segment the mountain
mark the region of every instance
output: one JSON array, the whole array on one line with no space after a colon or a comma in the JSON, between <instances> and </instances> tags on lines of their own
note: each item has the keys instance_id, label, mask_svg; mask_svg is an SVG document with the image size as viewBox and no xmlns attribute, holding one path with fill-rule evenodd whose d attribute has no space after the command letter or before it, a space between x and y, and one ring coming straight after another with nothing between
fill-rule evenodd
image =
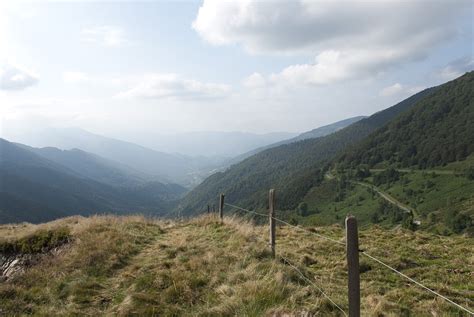
<instances>
[{"instance_id":1,"label":"mountain","mask_svg":"<svg viewBox=\"0 0 474 317\"><path fill-rule=\"evenodd\" d=\"M177 154L171 154L153 150L140 145L95 134L89 132L78 128L66 128L62 129L47 129L21 136L18 136L18 142L27 141L26 143L36 147L56 147L62 149L79 149L102 157L109 160L119 163L148 176L165 183L177 183L184 186L192 187L201 181L203 176L221 164L225 160L218 158L193 157Z\"/></svg>"},{"instance_id":2,"label":"mountain","mask_svg":"<svg viewBox=\"0 0 474 317\"><path fill-rule=\"evenodd\" d=\"M417 229L428 230L440 235L461 234L474 237L474 71L441 86L434 92L417 102L414 106L372 133L362 141L349 147L330 163L331 169L323 181L310 189L302 199L297 209L285 213L292 222L309 225L327 225L340 222L348 212L355 215L361 225L375 224L385 226L401 225L413 230Z\"/></svg>"},{"instance_id":3,"label":"mountain","mask_svg":"<svg viewBox=\"0 0 474 317\"><path fill-rule=\"evenodd\" d=\"M284 141L283 140L284 144L292 143L298 141L325 136L335 132L344 128L356 122L366 118L366 116L357 116L343 120L324 126L317 128L307 132L305 132L291 139Z\"/></svg>"},{"instance_id":4,"label":"mountain","mask_svg":"<svg viewBox=\"0 0 474 317\"><path fill-rule=\"evenodd\" d=\"M209 203L214 204L219 193L226 193L226 200L231 203L235 203L245 207L255 208L265 205L267 189L277 188L278 192L277 198L280 208L292 208L299 202L309 189L320 182L323 177L323 166L346 148L362 140L370 134L413 106L418 102L433 93L438 88L430 88L418 93L387 109L374 114L332 134L319 138L303 140L298 142L283 145L265 150L234 165L225 171L216 173L208 178L186 195L177 208L177 212L184 215L190 215L204 208Z\"/></svg>"},{"instance_id":5,"label":"mountain","mask_svg":"<svg viewBox=\"0 0 474 317\"><path fill-rule=\"evenodd\" d=\"M226 158L234 157L257 148L271 144L286 139L294 137L297 133L279 132L261 134L241 132L198 131L200 132L192 132L173 134L157 134L143 133L132 135L130 140L153 149L169 153L180 153L184 155L191 156L217 157Z\"/></svg>"},{"instance_id":6,"label":"mountain","mask_svg":"<svg viewBox=\"0 0 474 317\"><path fill-rule=\"evenodd\" d=\"M94 180L100 182L114 186L123 186L127 187L141 185L153 179L143 173L137 171L124 165L78 149L66 150L62 150L54 147L38 148L31 147L20 144L16 145L36 154L43 158L63 166L73 171L84 178L89 178Z\"/></svg>"},{"instance_id":7,"label":"mountain","mask_svg":"<svg viewBox=\"0 0 474 317\"><path fill-rule=\"evenodd\" d=\"M330 124L302 133L292 138L283 140L278 142L267 145L250 151L233 158L229 161L229 165L237 163L249 157L254 155L267 149L276 147L281 145L288 144L308 139L316 138L328 135L337 131L365 118L365 116L357 116Z\"/></svg>"},{"instance_id":8,"label":"mountain","mask_svg":"<svg viewBox=\"0 0 474 317\"><path fill-rule=\"evenodd\" d=\"M178 198L185 190L181 186L155 183L138 185L130 188L112 186L84 176L74 170L45 158L31 151L27 150L27 146L20 146L0 138L0 193L2 200L0 207L0 222L23 221L35 222L48 220L67 215L80 214L84 215L109 212L120 213L140 212L156 214L166 212L170 205L169 200Z\"/></svg>"},{"instance_id":9,"label":"mountain","mask_svg":"<svg viewBox=\"0 0 474 317\"><path fill-rule=\"evenodd\" d=\"M451 162L464 160L469 155L474 152L474 70L453 81L447 83L442 86L433 94L420 101L411 109L372 134L359 145L344 154L340 161L350 166L357 166L364 163L371 167L383 163L400 167L432 168L445 165Z\"/></svg>"}]
</instances>

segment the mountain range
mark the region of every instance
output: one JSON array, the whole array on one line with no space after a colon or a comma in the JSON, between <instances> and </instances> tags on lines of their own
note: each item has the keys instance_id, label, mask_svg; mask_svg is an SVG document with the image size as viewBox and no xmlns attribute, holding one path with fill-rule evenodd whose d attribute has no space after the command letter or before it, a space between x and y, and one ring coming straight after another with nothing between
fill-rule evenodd
<instances>
[{"instance_id":1,"label":"mountain range","mask_svg":"<svg viewBox=\"0 0 474 317\"><path fill-rule=\"evenodd\" d=\"M153 181L147 181L138 174L94 155L77 150L63 151L56 149L36 149L16 144L0 139L0 192L2 196L0 212L0 223L24 221L38 222L75 214L114 213L122 213L139 212L153 214L165 213L170 207L170 201L177 199L186 191L183 187L175 184L166 184Z\"/></svg>"},{"instance_id":2,"label":"mountain range","mask_svg":"<svg viewBox=\"0 0 474 317\"><path fill-rule=\"evenodd\" d=\"M270 187L277 190L276 200L280 216L292 222L313 225L340 223L347 213L355 214L363 224L380 223L389 226L400 224L411 229L418 227L432 230L439 234L461 233L474 234L474 210L471 205L474 192L474 72L470 72L452 81L422 91L389 108L362 119L329 135L268 148L210 177L187 194L179 203L175 213L184 216L192 216L203 210L207 204L216 204L219 193L225 193L226 202L253 210L265 211L267 207L267 194Z\"/></svg>"},{"instance_id":3,"label":"mountain range","mask_svg":"<svg viewBox=\"0 0 474 317\"><path fill-rule=\"evenodd\" d=\"M108 138L79 129L63 129L59 130L47 130L31 136L38 139L34 143L47 142L65 148L74 147L69 150L52 147L34 147L1 139L0 146L0 193L2 197L0 208L0 222L11 222L24 221L39 222L73 214L88 214L100 212L111 212L115 213L136 212L148 213L157 215L165 213L172 209L175 203L187 190L180 183L191 186L194 182L198 183L216 168L225 168L232 161L158 152L133 143ZM334 127L341 126L337 122ZM330 131L327 126L324 131Z\"/></svg>"},{"instance_id":4,"label":"mountain range","mask_svg":"<svg viewBox=\"0 0 474 317\"><path fill-rule=\"evenodd\" d=\"M227 202L250 208L266 208L266 192L270 188L278 188L277 203L282 210L295 210L311 190L321 185L331 170L370 168L435 168L465 160L472 154L474 145L473 71L455 80L442 85L424 90L391 107L367 117L354 117L312 130L292 138L260 147L231 159L196 157L160 152L129 142L108 138L78 129L49 130L47 138L52 146L40 148L0 139L0 222L32 221L39 222L73 214L116 213L140 213L163 215L174 211L174 215L189 216L200 213L209 205L215 205L219 193L225 193Z\"/></svg>"},{"instance_id":5,"label":"mountain range","mask_svg":"<svg viewBox=\"0 0 474 317\"><path fill-rule=\"evenodd\" d=\"M186 195L177 207L177 212L182 215L191 215L208 204L215 203L215 198L220 193L226 193L228 201L246 207L258 208L264 206L266 191L270 188L278 188L281 194L278 198L281 208L294 208L309 190L321 181L324 174L323 167L332 159L346 149L363 140L372 133L411 108L420 101L435 92L439 88L433 87L422 91L389 108L362 119L334 133L322 137L304 140L267 149L252 156L232 166L225 171L217 173L208 178Z\"/></svg>"},{"instance_id":6,"label":"mountain range","mask_svg":"<svg viewBox=\"0 0 474 317\"><path fill-rule=\"evenodd\" d=\"M203 157L232 158L252 150L284 140L292 138L300 134L297 133L283 132L277 132L260 134L245 132L199 131L191 132L171 134L133 133L127 138L131 141L155 150L170 153L179 153L183 155L194 157Z\"/></svg>"},{"instance_id":7,"label":"mountain range","mask_svg":"<svg viewBox=\"0 0 474 317\"><path fill-rule=\"evenodd\" d=\"M348 126L367 117L363 116L357 116L326 125L300 134L294 137L277 142L264 146L257 148L245 153L239 155L230 160L230 165L237 163L245 159L265 150L287 144L294 143L300 141L309 139L313 139L325 136L335 132Z\"/></svg>"}]
</instances>

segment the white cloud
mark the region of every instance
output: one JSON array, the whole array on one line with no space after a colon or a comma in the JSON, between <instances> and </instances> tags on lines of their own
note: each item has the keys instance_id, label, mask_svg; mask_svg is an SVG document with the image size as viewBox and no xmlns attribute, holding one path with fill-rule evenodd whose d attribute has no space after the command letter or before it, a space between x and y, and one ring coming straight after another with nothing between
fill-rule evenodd
<instances>
[{"instance_id":1,"label":"white cloud","mask_svg":"<svg viewBox=\"0 0 474 317\"><path fill-rule=\"evenodd\" d=\"M90 78L89 77L86 73L74 71L67 71L69 72L65 72L62 74L63 80L64 82L69 83L79 83L88 82Z\"/></svg>"},{"instance_id":2,"label":"white cloud","mask_svg":"<svg viewBox=\"0 0 474 317\"><path fill-rule=\"evenodd\" d=\"M99 26L88 28L83 29L81 32L81 40L85 42L96 43L109 47L120 47L130 42L125 38L125 33L120 27L114 26L107 26Z\"/></svg>"},{"instance_id":3,"label":"white cloud","mask_svg":"<svg viewBox=\"0 0 474 317\"><path fill-rule=\"evenodd\" d=\"M437 74L441 79L446 80L451 80L456 78L460 76L469 71L474 70L474 58L471 56L467 56L455 60L450 63L441 69Z\"/></svg>"},{"instance_id":4,"label":"white cloud","mask_svg":"<svg viewBox=\"0 0 474 317\"><path fill-rule=\"evenodd\" d=\"M152 74L144 77L135 85L130 89L122 92L116 97L154 99L168 98L185 99L212 99L226 97L231 91L231 87L228 85L212 83L204 83L196 80L183 78L176 74Z\"/></svg>"},{"instance_id":5,"label":"white cloud","mask_svg":"<svg viewBox=\"0 0 474 317\"><path fill-rule=\"evenodd\" d=\"M471 4L469 0L439 1L414 0L410 1L320 1L306 0L284 1L260 1L256 0L234 1L204 0L192 25L202 38L214 45L240 44L248 51L255 54L270 53L279 53L315 56L314 63L291 65L280 72L269 76L268 80L283 83L306 84L326 84L353 78L369 77L398 65L427 57L437 45L456 36L457 30L453 19Z\"/></svg>"},{"instance_id":6,"label":"white cloud","mask_svg":"<svg viewBox=\"0 0 474 317\"><path fill-rule=\"evenodd\" d=\"M5 90L9 91L14 90L22 90L28 87L35 85L38 81L38 76L32 72L20 67L7 64L2 65L4 66L0 66L0 90Z\"/></svg>"},{"instance_id":7,"label":"white cloud","mask_svg":"<svg viewBox=\"0 0 474 317\"><path fill-rule=\"evenodd\" d=\"M266 79L260 73L254 72L254 73L244 79L242 83L243 85L244 86L248 88L253 89L264 87L266 84Z\"/></svg>"},{"instance_id":8,"label":"white cloud","mask_svg":"<svg viewBox=\"0 0 474 317\"><path fill-rule=\"evenodd\" d=\"M395 84L388 86L384 88L380 91L379 95L383 97L402 96L407 96L415 94L427 88L428 87L422 86L406 86L399 83L395 83Z\"/></svg>"},{"instance_id":9,"label":"white cloud","mask_svg":"<svg viewBox=\"0 0 474 317\"><path fill-rule=\"evenodd\" d=\"M396 83L392 85L384 88L383 88L380 93L381 96L390 96L395 95L403 91L404 87L399 83Z\"/></svg>"}]
</instances>

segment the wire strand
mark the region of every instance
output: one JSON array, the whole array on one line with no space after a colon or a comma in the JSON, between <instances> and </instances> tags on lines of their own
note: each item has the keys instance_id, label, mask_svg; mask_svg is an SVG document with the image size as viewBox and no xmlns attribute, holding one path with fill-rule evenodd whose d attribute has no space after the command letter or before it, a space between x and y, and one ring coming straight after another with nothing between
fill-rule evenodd
<instances>
[{"instance_id":1,"label":"wire strand","mask_svg":"<svg viewBox=\"0 0 474 317\"><path fill-rule=\"evenodd\" d=\"M274 256L281 258L288 265L299 274L300 274L301 277L315 288L326 298L338 309L342 312L344 316L348 316L344 310L337 304L336 304L334 300L331 299L327 293L310 279L306 276L305 276L303 272L287 258L281 255L277 254ZM266 241L262 238L255 235L255 238L265 244L267 244L267 241Z\"/></svg>"},{"instance_id":2,"label":"wire strand","mask_svg":"<svg viewBox=\"0 0 474 317\"><path fill-rule=\"evenodd\" d=\"M302 231L312 234L326 240L336 243L345 247L346 245L345 243L329 237L322 235L295 225L294 225L282 220L275 217L271 217L276 221L279 222L299 230ZM264 217L269 217L269 215L264 214L260 213L250 210L234 205L226 203L224 204L226 205L240 210L258 215Z\"/></svg>"},{"instance_id":3,"label":"wire strand","mask_svg":"<svg viewBox=\"0 0 474 317\"><path fill-rule=\"evenodd\" d=\"M429 288L417 281L392 267L380 260L372 256L364 251L360 252L367 257L375 261L389 269L405 278L424 289L454 305L459 308L471 314L472 315L474 315L474 312L460 305L448 298Z\"/></svg>"},{"instance_id":4,"label":"wire strand","mask_svg":"<svg viewBox=\"0 0 474 317\"><path fill-rule=\"evenodd\" d=\"M348 316L344 310L329 297L326 293L311 280L307 277L293 264L285 257L281 255L276 255L279 257L284 260L287 264L297 272L301 275L300 276L314 287L326 298L347 317Z\"/></svg>"},{"instance_id":5,"label":"wire strand","mask_svg":"<svg viewBox=\"0 0 474 317\"><path fill-rule=\"evenodd\" d=\"M345 243L329 237L317 233L303 228L289 223L280 219L276 218L272 218L279 222L294 228L314 235L327 240L343 246L345 247L346 245Z\"/></svg>"},{"instance_id":6,"label":"wire strand","mask_svg":"<svg viewBox=\"0 0 474 317\"><path fill-rule=\"evenodd\" d=\"M253 213L253 214L265 217L269 217L270 216L262 213L260 213L250 210L237 206L231 204L225 203L223 204L237 209L238 209L242 211L249 212L249 213Z\"/></svg>"}]
</instances>

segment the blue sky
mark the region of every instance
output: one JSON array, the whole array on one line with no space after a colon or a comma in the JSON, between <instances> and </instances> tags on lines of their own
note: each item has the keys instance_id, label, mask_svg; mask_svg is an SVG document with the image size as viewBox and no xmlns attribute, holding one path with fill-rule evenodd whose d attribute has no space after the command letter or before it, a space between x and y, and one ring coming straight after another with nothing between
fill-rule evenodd
<instances>
[{"instance_id":1,"label":"blue sky","mask_svg":"<svg viewBox=\"0 0 474 317\"><path fill-rule=\"evenodd\" d=\"M172 133L192 131L241 131L263 133L277 131L300 132L352 116L369 114L387 107L424 88L450 80L473 68L473 1L366 1L212 1L101 2L3 2L0 6L0 97L1 133L6 136L48 126L77 126L106 135L125 138L134 133Z\"/></svg>"}]
</instances>

